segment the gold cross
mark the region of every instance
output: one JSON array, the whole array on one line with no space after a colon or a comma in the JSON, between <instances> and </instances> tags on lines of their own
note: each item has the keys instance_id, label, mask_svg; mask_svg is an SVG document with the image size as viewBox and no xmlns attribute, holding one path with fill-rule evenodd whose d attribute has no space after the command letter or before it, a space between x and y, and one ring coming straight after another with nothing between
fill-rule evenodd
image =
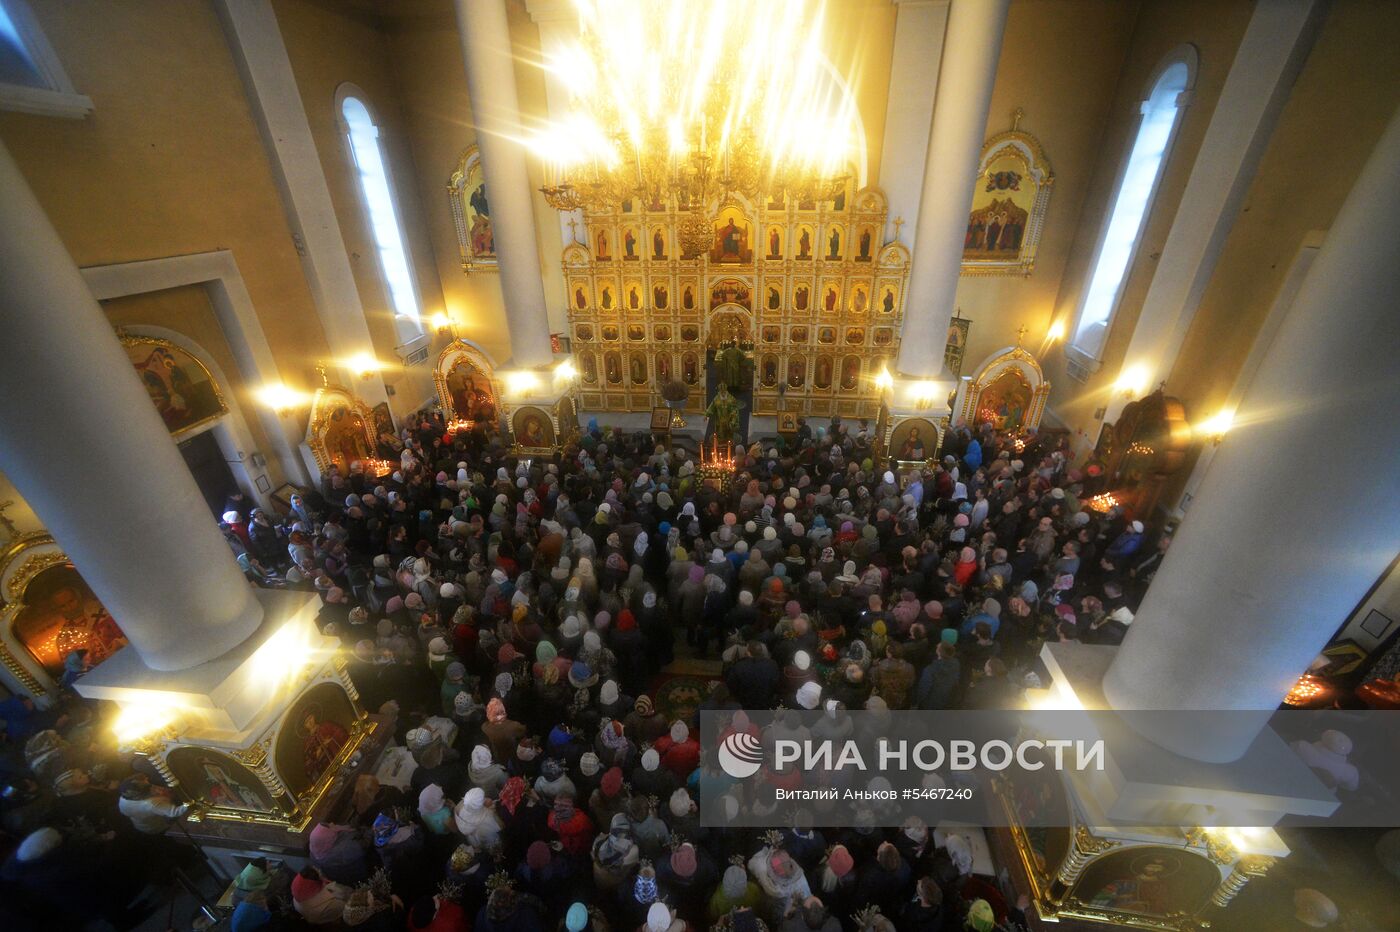
<instances>
[{"instance_id":1,"label":"gold cross","mask_svg":"<svg viewBox=\"0 0 1400 932\"><path fill-rule=\"evenodd\" d=\"M1019 347L1023 340L1024 335L1027 331L1028 328L1024 325L1023 325L1017 329L1018 338L1017 345Z\"/></svg>"},{"instance_id":2,"label":"gold cross","mask_svg":"<svg viewBox=\"0 0 1400 932\"><path fill-rule=\"evenodd\" d=\"M900 229L905 222L901 216L897 216L893 221L895 229L895 234L894 238L897 242L899 239Z\"/></svg>"},{"instance_id":3,"label":"gold cross","mask_svg":"<svg viewBox=\"0 0 1400 932\"><path fill-rule=\"evenodd\" d=\"M325 363L317 363L314 368L317 373L320 377L322 382L322 387L328 387L327 367Z\"/></svg>"},{"instance_id":4,"label":"gold cross","mask_svg":"<svg viewBox=\"0 0 1400 932\"><path fill-rule=\"evenodd\" d=\"M1020 121L1024 116L1024 112L1022 108L1018 107L1013 111L1012 131L1018 131Z\"/></svg>"},{"instance_id":5,"label":"gold cross","mask_svg":"<svg viewBox=\"0 0 1400 932\"><path fill-rule=\"evenodd\" d=\"M6 531L9 538L13 538L17 536L17 527L4 513L7 509L15 504L13 500L0 502L0 526L3 526Z\"/></svg>"},{"instance_id":6,"label":"gold cross","mask_svg":"<svg viewBox=\"0 0 1400 932\"><path fill-rule=\"evenodd\" d=\"M568 225L571 231L571 237L574 243L578 243L576 231L577 222L576 218L571 217L568 222Z\"/></svg>"}]
</instances>

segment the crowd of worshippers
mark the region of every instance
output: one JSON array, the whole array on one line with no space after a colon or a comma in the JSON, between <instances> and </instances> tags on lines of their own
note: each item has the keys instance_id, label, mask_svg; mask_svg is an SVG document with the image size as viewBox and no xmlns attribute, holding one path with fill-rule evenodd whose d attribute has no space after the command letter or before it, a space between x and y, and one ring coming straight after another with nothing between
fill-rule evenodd
<instances>
[{"instance_id":1,"label":"crowd of worshippers","mask_svg":"<svg viewBox=\"0 0 1400 932\"><path fill-rule=\"evenodd\" d=\"M974 874L969 838L912 820L899 829L824 829L801 821L778 832L700 826L696 800L703 761L696 728L699 710L1015 708L1044 675L1036 656L1046 639L1119 643L1169 541L1118 510L1095 514L1081 500L1084 479L1063 443L955 426L927 468L895 474L877 461L864 427L802 425L796 439L743 448L731 489L702 481L692 455L656 445L653 436L589 428L553 458L518 459L490 429L448 434L439 415L423 412L401 431L394 473L375 479L354 465L290 500L290 514L273 515L234 495L220 525L253 583L318 592L322 632L340 639L362 704L384 715L415 766L402 788L360 774L342 811L313 827L303 870L254 860L235 879L232 929L328 927L425 930L763 930L807 932L1016 928L1022 905ZM82 724L23 703L8 712L10 745L24 748L24 772L12 775L4 831L19 844L4 865L3 882L37 908L120 917L141 885L131 844L171 859L166 833L186 811L159 782L103 757ZM693 656L718 655L721 675L681 714L656 690L683 637ZM56 796L68 815L81 808L86 830L48 811ZM103 891L75 905L73 888Z\"/></svg>"}]
</instances>

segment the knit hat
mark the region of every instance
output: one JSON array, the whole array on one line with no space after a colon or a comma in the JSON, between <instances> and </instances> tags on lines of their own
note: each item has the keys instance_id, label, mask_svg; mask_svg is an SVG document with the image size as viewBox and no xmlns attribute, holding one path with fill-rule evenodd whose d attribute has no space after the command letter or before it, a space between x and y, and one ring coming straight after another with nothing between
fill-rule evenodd
<instances>
[{"instance_id":1,"label":"knit hat","mask_svg":"<svg viewBox=\"0 0 1400 932\"><path fill-rule=\"evenodd\" d=\"M996 921L993 909L985 899L978 899L973 901L968 910L966 925L975 932L992 932L996 927Z\"/></svg>"},{"instance_id":2,"label":"knit hat","mask_svg":"<svg viewBox=\"0 0 1400 932\"><path fill-rule=\"evenodd\" d=\"M585 662L576 660L572 665L568 674L569 683L576 688L589 688L597 682L597 676Z\"/></svg>"},{"instance_id":3,"label":"knit hat","mask_svg":"<svg viewBox=\"0 0 1400 932\"><path fill-rule=\"evenodd\" d=\"M669 733L672 741L677 744L681 744L687 741L689 737L689 730L685 723L681 721L677 721L672 724Z\"/></svg>"},{"instance_id":4,"label":"knit hat","mask_svg":"<svg viewBox=\"0 0 1400 932\"><path fill-rule=\"evenodd\" d=\"M565 919L565 927L568 932L581 932L587 926L589 919L587 907L581 902L575 902L570 906Z\"/></svg>"},{"instance_id":5,"label":"knit hat","mask_svg":"<svg viewBox=\"0 0 1400 932\"><path fill-rule=\"evenodd\" d=\"M696 852L694 846L689 843L682 843L671 855L670 864L673 871L680 877L689 878L695 874L698 865Z\"/></svg>"},{"instance_id":6,"label":"knit hat","mask_svg":"<svg viewBox=\"0 0 1400 932\"><path fill-rule=\"evenodd\" d=\"M806 682L797 691L796 698L799 705L804 709L809 711L816 709L820 701L821 687L815 682Z\"/></svg>"},{"instance_id":7,"label":"knit hat","mask_svg":"<svg viewBox=\"0 0 1400 932\"><path fill-rule=\"evenodd\" d=\"M551 862L551 851L545 842L536 840L528 847L526 855L526 863L533 870L543 870Z\"/></svg>"},{"instance_id":8,"label":"knit hat","mask_svg":"<svg viewBox=\"0 0 1400 932\"><path fill-rule=\"evenodd\" d=\"M623 777L620 768L614 766L605 772L600 782L600 787L604 795L610 798L616 796L622 787Z\"/></svg>"},{"instance_id":9,"label":"knit hat","mask_svg":"<svg viewBox=\"0 0 1400 932\"><path fill-rule=\"evenodd\" d=\"M473 700L472 696L469 692L463 691L454 696L453 701L454 713L460 716L464 716L470 713L473 707Z\"/></svg>"},{"instance_id":10,"label":"knit hat","mask_svg":"<svg viewBox=\"0 0 1400 932\"><path fill-rule=\"evenodd\" d=\"M799 650L793 655L793 664L797 669L805 671L811 668L811 657L809 653L805 651Z\"/></svg>"},{"instance_id":11,"label":"knit hat","mask_svg":"<svg viewBox=\"0 0 1400 932\"><path fill-rule=\"evenodd\" d=\"M669 908L660 902L653 902L647 914L646 927L647 932L665 932L670 928L672 917ZM642 882L639 875L638 884Z\"/></svg>"},{"instance_id":12,"label":"knit hat","mask_svg":"<svg viewBox=\"0 0 1400 932\"><path fill-rule=\"evenodd\" d=\"M638 715L645 717L651 717L655 712L654 706L650 697L644 694L638 697L634 704L634 709Z\"/></svg>"},{"instance_id":13,"label":"knit hat","mask_svg":"<svg viewBox=\"0 0 1400 932\"><path fill-rule=\"evenodd\" d=\"M748 876L744 867L735 863L727 868L722 877L721 888L726 898L731 901L737 901L744 897L748 884Z\"/></svg>"},{"instance_id":14,"label":"knit hat","mask_svg":"<svg viewBox=\"0 0 1400 932\"><path fill-rule=\"evenodd\" d=\"M689 814L691 809L692 801L688 793L683 787L674 791L671 796L668 803L668 807L673 816L678 818L682 818Z\"/></svg>"},{"instance_id":15,"label":"knit hat","mask_svg":"<svg viewBox=\"0 0 1400 932\"><path fill-rule=\"evenodd\" d=\"M605 705L610 705L617 702L619 697L619 688L617 683L611 679L603 683L599 693L599 702Z\"/></svg>"},{"instance_id":16,"label":"knit hat","mask_svg":"<svg viewBox=\"0 0 1400 932\"><path fill-rule=\"evenodd\" d=\"M852 870L854 863L853 857L845 847L837 844L828 855L828 866L837 877L843 877Z\"/></svg>"},{"instance_id":17,"label":"knit hat","mask_svg":"<svg viewBox=\"0 0 1400 932\"><path fill-rule=\"evenodd\" d=\"M596 753L590 751L585 753L580 757L579 764L581 772L586 776L592 777L598 773L601 769L601 761Z\"/></svg>"},{"instance_id":18,"label":"knit hat","mask_svg":"<svg viewBox=\"0 0 1400 932\"><path fill-rule=\"evenodd\" d=\"M504 722L507 718L506 708L499 698L492 698L487 705L487 721L494 723Z\"/></svg>"}]
</instances>

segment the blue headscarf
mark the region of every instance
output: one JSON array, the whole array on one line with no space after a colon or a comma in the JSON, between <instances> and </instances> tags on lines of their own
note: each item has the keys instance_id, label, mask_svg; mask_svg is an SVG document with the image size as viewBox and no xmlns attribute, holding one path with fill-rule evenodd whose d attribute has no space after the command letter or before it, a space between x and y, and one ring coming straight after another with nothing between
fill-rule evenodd
<instances>
[{"instance_id":1,"label":"blue headscarf","mask_svg":"<svg viewBox=\"0 0 1400 932\"><path fill-rule=\"evenodd\" d=\"M388 813L380 813L373 822L372 827L373 842L376 847L382 847L387 845L399 828L398 824Z\"/></svg>"}]
</instances>

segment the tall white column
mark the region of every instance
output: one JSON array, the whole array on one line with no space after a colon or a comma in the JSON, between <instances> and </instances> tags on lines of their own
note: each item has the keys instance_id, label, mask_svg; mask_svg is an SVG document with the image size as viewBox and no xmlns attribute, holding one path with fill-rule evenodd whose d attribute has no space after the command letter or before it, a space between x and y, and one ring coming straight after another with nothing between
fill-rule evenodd
<instances>
[{"instance_id":1,"label":"tall white column","mask_svg":"<svg viewBox=\"0 0 1400 932\"><path fill-rule=\"evenodd\" d=\"M263 610L219 532L208 507L105 316L8 151L0 145L0 315L4 328L0 357L0 467L55 538L122 629L146 665L157 670L179 670L210 660L239 644L259 627Z\"/></svg>"},{"instance_id":2,"label":"tall white column","mask_svg":"<svg viewBox=\"0 0 1400 932\"><path fill-rule=\"evenodd\" d=\"M1383 574L1400 546L1400 424L1387 408L1400 393L1400 275L1400 115L1397 111L1355 183L1245 394L1234 430L1226 437L1104 681L1104 693L1114 709L1273 710L1337 626ZM1259 729L1232 719L1213 729L1169 732L1153 721L1134 725L1153 741L1184 756L1219 763L1241 757Z\"/></svg>"},{"instance_id":3,"label":"tall white column","mask_svg":"<svg viewBox=\"0 0 1400 932\"><path fill-rule=\"evenodd\" d=\"M953 312L966 230L1008 8L1011 0L953 0L947 25L916 227L898 368L904 375L933 377L942 374L947 331Z\"/></svg>"},{"instance_id":4,"label":"tall white column","mask_svg":"<svg viewBox=\"0 0 1400 932\"><path fill-rule=\"evenodd\" d=\"M921 200L927 152L945 30L949 11L949 0L896 0L897 12L880 168L880 185L887 197L889 221L899 218L910 221L917 217ZM904 226L903 237L907 245L914 241L913 222Z\"/></svg>"},{"instance_id":5,"label":"tall white column","mask_svg":"<svg viewBox=\"0 0 1400 932\"><path fill-rule=\"evenodd\" d=\"M1320 0L1261 0L1256 6L1232 63L1175 215L1124 358L1123 369L1137 368L1145 373L1142 383L1150 386L1168 378L1236 217L1298 74L1313 45L1326 5ZM1105 421L1115 421L1129 400L1120 394L1108 400Z\"/></svg>"},{"instance_id":6,"label":"tall white column","mask_svg":"<svg viewBox=\"0 0 1400 932\"><path fill-rule=\"evenodd\" d=\"M355 386L355 392L372 405L388 399L382 377L377 371L364 377L347 369L345 362L358 355L376 356L363 305L323 168L281 31L270 0L217 0L216 9L222 17L234 57L244 81L251 110L259 126L297 247L330 353L342 384Z\"/></svg>"},{"instance_id":7,"label":"tall white column","mask_svg":"<svg viewBox=\"0 0 1400 932\"><path fill-rule=\"evenodd\" d=\"M514 366L532 368L549 364L553 359L530 185L524 149L512 138L521 135L522 128L505 0L456 0L457 18L462 41L470 101L491 208L493 232Z\"/></svg>"}]
</instances>

